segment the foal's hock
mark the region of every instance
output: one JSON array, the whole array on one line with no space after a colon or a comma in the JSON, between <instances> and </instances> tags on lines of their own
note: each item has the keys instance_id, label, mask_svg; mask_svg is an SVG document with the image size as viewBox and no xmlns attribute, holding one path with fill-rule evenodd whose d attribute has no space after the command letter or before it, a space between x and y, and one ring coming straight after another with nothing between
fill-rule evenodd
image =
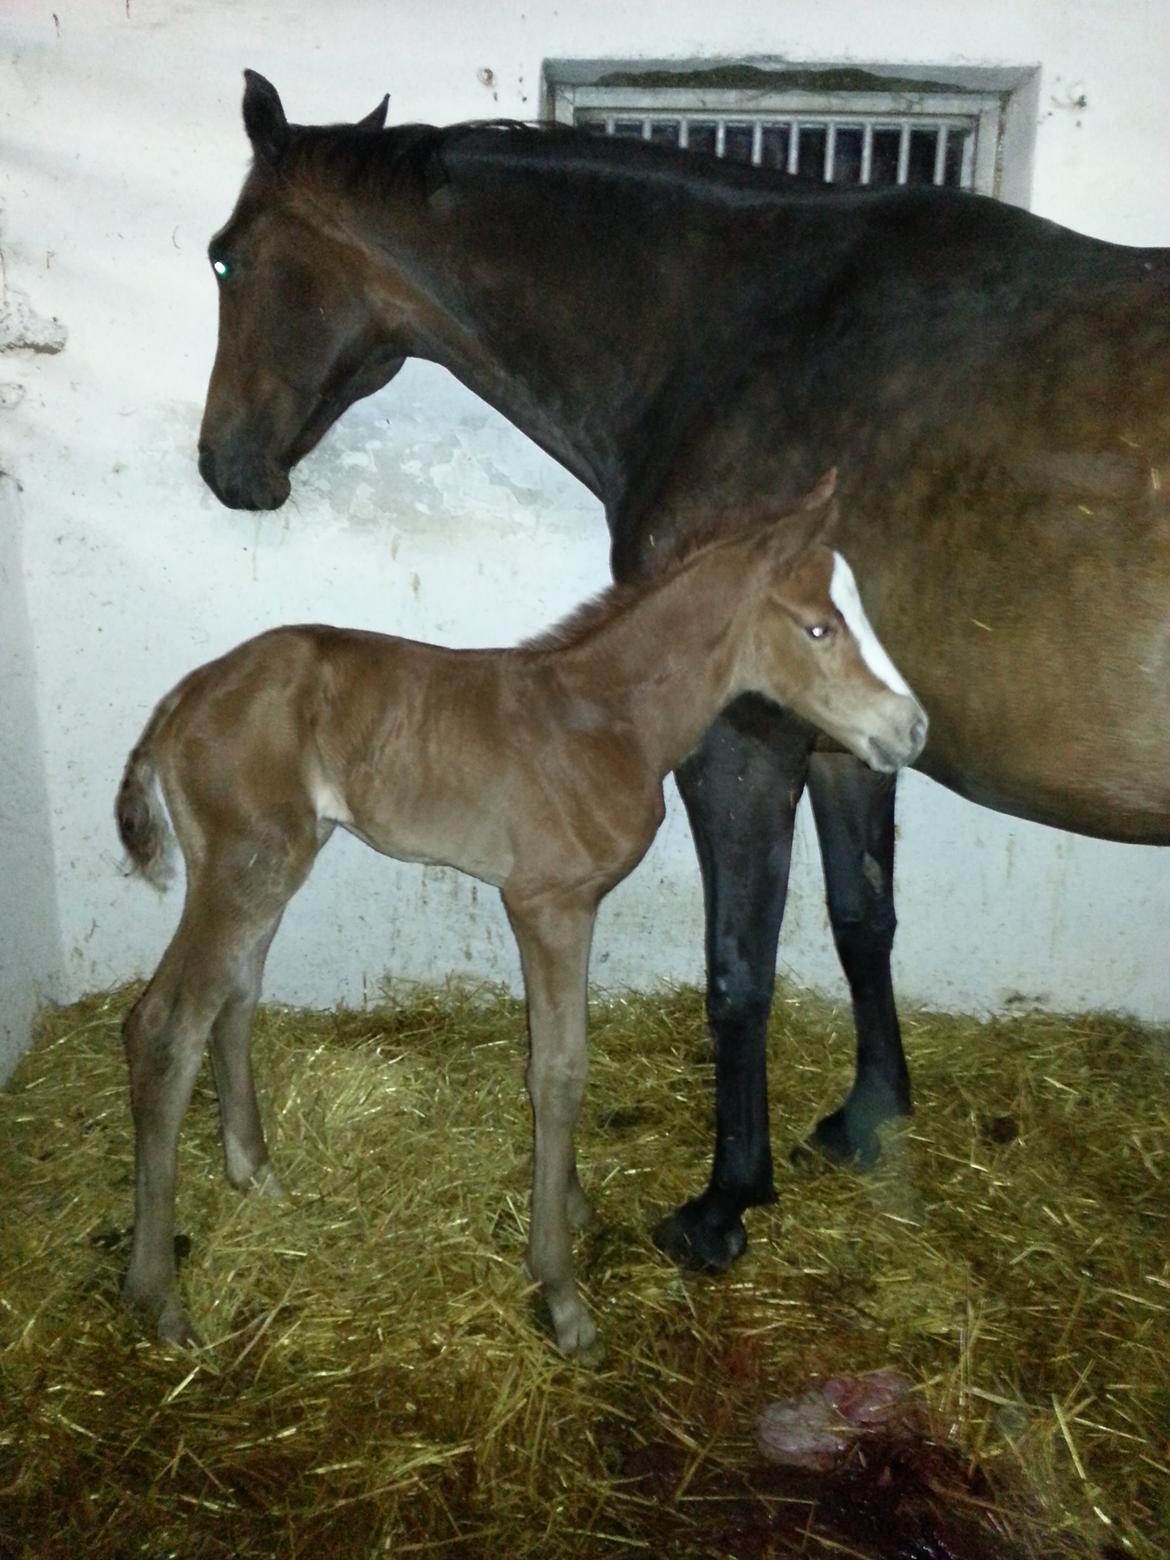
<instances>
[{"instance_id":1,"label":"foal's hock","mask_svg":"<svg viewBox=\"0 0 1170 1560\"><path fill-rule=\"evenodd\" d=\"M136 1215L125 1297L175 1343L196 1341L177 1288L173 1249L177 1143L205 1044L210 1037L228 1178L277 1194L252 1080L249 1033L267 951L285 907L338 823L388 856L455 866L499 888L518 943L527 995L535 1150L528 1271L542 1286L562 1351L589 1356L597 1333L574 1285L570 1230L589 1214L576 1169L573 1135L585 1085L587 970L598 903L643 857L663 816L662 783L728 702L751 691L779 702L879 770L893 770L918 756L927 720L868 625L847 563L821 542L833 513L831 473L798 508L711 545L643 588L614 587L542 639L516 649L457 651L371 633L316 626L275 628L188 675L157 707L127 764L116 807L119 832L135 870L162 886L172 825L186 862L186 895L179 927L124 1028L136 1132Z\"/></svg>"}]
</instances>

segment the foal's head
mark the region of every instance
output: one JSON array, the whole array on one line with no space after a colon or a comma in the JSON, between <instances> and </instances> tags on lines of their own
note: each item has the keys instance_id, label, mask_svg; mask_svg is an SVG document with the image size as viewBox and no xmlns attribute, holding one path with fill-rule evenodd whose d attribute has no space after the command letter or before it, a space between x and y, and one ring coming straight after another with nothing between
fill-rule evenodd
<instances>
[{"instance_id":1,"label":"foal's head","mask_svg":"<svg viewBox=\"0 0 1170 1560\"><path fill-rule=\"evenodd\" d=\"M761 527L753 543L761 552L761 575L749 606L752 617L745 640L741 673L746 685L781 702L877 770L889 773L915 760L926 741L927 716L878 639L865 614L853 574L844 558L825 543L835 519L835 473L829 472L796 510Z\"/></svg>"},{"instance_id":2,"label":"foal's head","mask_svg":"<svg viewBox=\"0 0 1170 1560\"><path fill-rule=\"evenodd\" d=\"M348 241L341 219L330 213L319 155L329 141L345 144L349 163L360 166L385 118L387 101L351 127L309 128L288 124L277 91L262 77L248 71L243 114L254 155L253 166L229 222L212 239L208 253L219 292L219 334L199 443L199 471L218 498L229 507L259 509L277 508L290 494L289 472L350 404L383 386L401 366L407 349L397 338L390 303L371 308L361 245Z\"/></svg>"}]
</instances>

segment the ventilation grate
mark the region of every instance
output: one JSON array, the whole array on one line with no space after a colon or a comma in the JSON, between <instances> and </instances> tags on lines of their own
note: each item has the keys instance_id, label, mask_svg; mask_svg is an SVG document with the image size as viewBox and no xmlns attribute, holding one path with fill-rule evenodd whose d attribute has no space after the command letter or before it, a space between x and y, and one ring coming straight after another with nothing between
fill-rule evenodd
<instances>
[{"instance_id":1,"label":"ventilation grate","mask_svg":"<svg viewBox=\"0 0 1170 1560\"><path fill-rule=\"evenodd\" d=\"M973 182L976 121L957 116L948 119L851 115L764 115L727 117L681 113L638 116L577 110L576 123L593 133L660 143L710 154L734 162L763 166L838 184L883 185L930 185L970 188Z\"/></svg>"}]
</instances>

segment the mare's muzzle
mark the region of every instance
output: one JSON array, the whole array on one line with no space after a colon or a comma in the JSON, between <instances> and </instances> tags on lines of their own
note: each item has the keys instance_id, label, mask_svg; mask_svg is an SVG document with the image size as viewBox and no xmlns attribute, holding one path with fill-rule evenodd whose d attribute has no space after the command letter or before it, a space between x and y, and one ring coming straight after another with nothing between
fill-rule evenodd
<instances>
[{"instance_id":1,"label":"mare's muzzle","mask_svg":"<svg viewBox=\"0 0 1170 1560\"><path fill-rule=\"evenodd\" d=\"M250 458L237 446L229 444L216 449L205 442L200 442L198 460L200 475L219 501L229 508L256 511L274 510L280 507L290 495L291 487L288 472L275 463Z\"/></svg>"}]
</instances>

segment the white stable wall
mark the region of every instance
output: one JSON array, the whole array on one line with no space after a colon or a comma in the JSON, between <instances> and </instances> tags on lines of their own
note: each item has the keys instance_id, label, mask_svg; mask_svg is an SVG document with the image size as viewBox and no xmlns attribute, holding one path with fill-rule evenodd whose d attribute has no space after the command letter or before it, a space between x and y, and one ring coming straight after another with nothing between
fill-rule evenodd
<instances>
[{"instance_id":1,"label":"white stable wall","mask_svg":"<svg viewBox=\"0 0 1170 1560\"><path fill-rule=\"evenodd\" d=\"M8 286L67 333L62 351L0 350L0 462L20 484L20 523L4 507L2 740L19 783L0 807L0 996L13 1034L39 991L67 998L151 970L179 906L120 876L110 808L123 760L155 700L191 666L270 624L316 618L464 644L513 642L605 583L608 541L598 504L552 462L440 370L412 363L385 391L354 409L294 476L294 499L278 514L256 518L223 510L198 480L193 450L215 338L215 288L203 255L208 236L227 216L248 159L238 110L245 64L273 78L296 120L354 118L389 90L394 120L536 115L544 57L786 56L790 60L1043 65L1032 209L1114 241L1170 244L1170 99L1163 82L1170 9L1140 1L1030 0L774 3L684 0L634 8L614 0L426 0L312 0L7 0L0 12L0 243ZM961 1009L997 1008L1014 995L1065 1010L1101 1006L1170 1018L1170 853L1084 841L989 814L913 776L902 789L897 977L902 999ZM517 983L518 965L494 895L448 872L389 864L345 837L332 843L288 916L269 963L268 995L311 1004L361 1001L389 977L437 980L451 972ZM703 978L701 892L685 819L674 805L649 860L606 904L593 977L609 987ZM842 989L825 922L816 846L805 821L798 843L780 969L811 986Z\"/></svg>"},{"instance_id":2,"label":"white stable wall","mask_svg":"<svg viewBox=\"0 0 1170 1560\"><path fill-rule=\"evenodd\" d=\"M61 993L63 976L62 946L57 914L52 834L48 815L46 781L36 701L36 680L31 628L24 602L22 562L23 510L16 482L0 470L0 1081L12 1068L27 1042L31 1021L40 1003Z\"/></svg>"}]
</instances>

